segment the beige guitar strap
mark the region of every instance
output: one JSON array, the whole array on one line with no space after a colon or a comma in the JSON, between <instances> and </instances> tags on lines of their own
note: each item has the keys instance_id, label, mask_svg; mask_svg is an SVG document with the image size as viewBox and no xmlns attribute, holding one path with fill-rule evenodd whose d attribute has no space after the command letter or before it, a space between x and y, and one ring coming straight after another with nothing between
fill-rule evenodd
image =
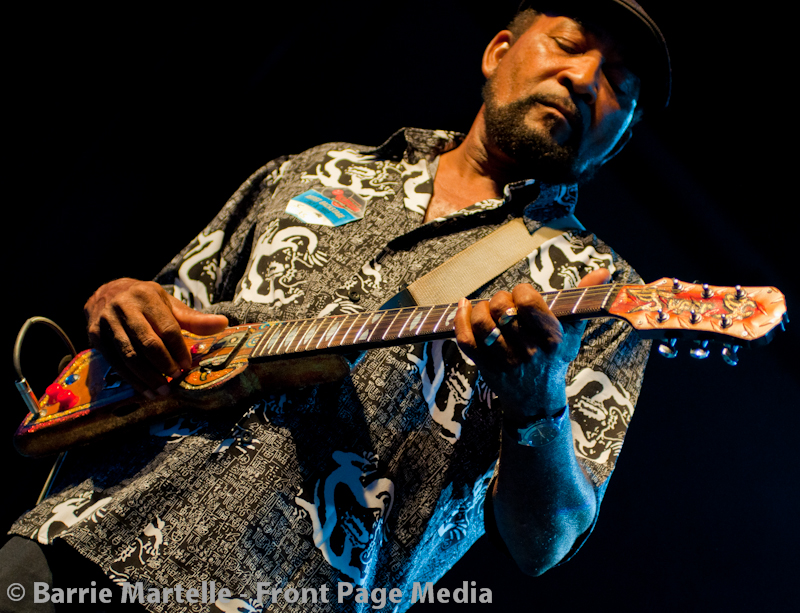
<instances>
[{"instance_id":1,"label":"beige guitar strap","mask_svg":"<svg viewBox=\"0 0 800 613\"><path fill-rule=\"evenodd\" d=\"M381 308L395 308L401 306L447 304L457 302L461 297L468 296L540 247L544 242L571 230L585 230L574 215L570 214L547 223L531 235L521 218L514 219L465 249L410 285Z\"/></svg>"}]
</instances>

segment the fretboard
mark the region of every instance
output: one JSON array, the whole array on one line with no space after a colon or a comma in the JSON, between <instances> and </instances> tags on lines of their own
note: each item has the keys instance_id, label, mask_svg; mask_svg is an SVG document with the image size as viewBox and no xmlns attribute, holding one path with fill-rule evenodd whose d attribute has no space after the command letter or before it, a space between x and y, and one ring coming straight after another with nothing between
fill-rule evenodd
<instances>
[{"instance_id":1,"label":"fretboard","mask_svg":"<svg viewBox=\"0 0 800 613\"><path fill-rule=\"evenodd\" d=\"M250 355L250 359L264 359L275 356L285 356L342 350L359 350L427 341L454 336L454 321L458 305L453 303L441 305L409 307L376 311L270 323ZM547 305L559 319L584 319L607 316L606 308L622 287L618 285L613 284L542 293ZM472 301L473 305L480 301Z\"/></svg>"}]
</instances>

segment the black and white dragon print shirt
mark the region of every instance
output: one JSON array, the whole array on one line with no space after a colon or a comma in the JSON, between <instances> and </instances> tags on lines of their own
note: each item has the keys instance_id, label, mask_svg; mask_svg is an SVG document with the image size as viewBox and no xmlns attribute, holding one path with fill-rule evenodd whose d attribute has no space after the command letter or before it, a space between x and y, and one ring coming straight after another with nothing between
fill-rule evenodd
<instances>
[{"instance_id":1,"label":"black and white dragon print shirt","mask_svg":"<svg viewBox=\"0 0 800 613\"><path fill-rule=\"evenodd\" d=\"M414 583L436 582L484 532L483 502L498 460L500 412L474 364L460 352L454 340L439 341L368 351L344 381L259 397L237 410L173 418L150 429L149 434L71 452L53 496L18 520L11 531L47 544L58 537L95 562L117 582L141 583L145 590L173 586L226 588L231 596L209 603L144 602L151 611L233 611L294 610L287 597L328 586L328 602L302 604L303 611L372 611L374 603L357 601L358 589L399 588L402 602L387 604L384 610L405 611L412 603ZM272 161L248 178L215 218L155 279L193 308L225 313L233 323L290 319L376 310L403 287L514 217L522 216L530 230L574 210L578 188L523 182L507 186L504 199L482 201L446 217L423 224L439 154L455 146L462 136L450 132L404 129L376 149L335 142ZM649 348L625 323L609 319L588 323L580 353L570 368L567 387L575 449L601 500L635 407ZM606 266L616 282L641 283L634 271L597 237L585 231L553 238L479 291L479 298L527 281L542 292L572 287L591 270ZM258 600L258 583L280 590L274 602ZM342 583L355 590L339 604L336 589Z\"/></svg>"}]
</instances>

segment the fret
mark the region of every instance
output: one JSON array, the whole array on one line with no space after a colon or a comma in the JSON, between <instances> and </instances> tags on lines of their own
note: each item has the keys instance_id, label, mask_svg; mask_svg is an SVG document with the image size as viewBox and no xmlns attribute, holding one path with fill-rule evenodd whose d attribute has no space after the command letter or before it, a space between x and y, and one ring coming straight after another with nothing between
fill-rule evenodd
<instances>
[{"instance_id":1,"label":"fret","mask_svg":"<svg viewBox=\"0 0 800 613\"><path fill-rule=\"evenodd\" d=\"M341 326L344 321L344 316L338 316L342 319L336 319L333 326L326 330L325 338L329 339L328 342L327 347L330 347L337 333Z\"/></svg>"},{"instance_id":2,"label":"fret","mask_svg":"<svg viewBox=\"0 0 800 613\"><path fill-rule=\"evenodd\" d=\"M345 341L350 331L358 319L361 314L355 314L355 318L351 315L346 316L346 319L352 318L352 321L348 327L346 331L339 342L339 346L345 345Z\"/></svg>"},{"instance_id":3,"label":"fret","mask_svg":"<svg viewBox=\"0 0 800 613\"><path fill-rule=\"evenodd\" d=\"M274 355L279 353L279 349L285 338L285 335L292 326L292 322L282 322L280 327L269 341L269 355Z\"/></svg>"},{"instance_id":4,"label":"fret","mask_svg":"<svg viewBox=\"0 0 800 613\"><path fill-rule=\"evenodd\" d=\"M413 309L407 318L405 318L403 325L395 338L402 338L403 332L414 314L415 314L418 309L418 307L413 307Z\"/></svg>"},{"instance_id":5,"label":"fret","mask_svg":"<svg viewBox=\"0 0 800 613\"><path fill-rule=\"evenodd\" d=\"M274 333L274 324L267 323L267 329L264 330L257 342L251 353L252 357L259 357L261 356L269 336Z\"/></svg>"},{"instance_id":6,"label":"fret","mask_svg":"<svg viewBox=\"0 0 800 613\"><path fill-rule=\"evenodd\" d=\"M274 332L270 336L266 342L264 347L266 355L270 355L272 351L277 343L282 333L286 326L287 323L281 322L278 324L274 325Z\"/></svg>"},{"instance_id":7,"label":"fret","mask_svg":"<svg viewBox=\"0 0 800 613\"><path fill-rule=\"evenodd\" d=\"M584 288L579 297L575 303L571 311L570 312L571 314L575 314L581 302L585 296L587 291L588 287Z\"/></svg>"},{"instance_id":8,"label":"fret","mask_svg":"<svg viewBox=\"0 0 800 613\"><path fill-rule=\"evenodd\" d=\"M359 328L357 332L355 333L352 341L351 344L354 344L358 342L362 335L362 332L367 324L369 317L364 322Z\"/></svg>"},{"instance_id":9,"label":"fret","mask_svg":"<svg viewBox=\"0 0 800 613\"><path fill-rule=\"evenodd\" d=\"M412 313L408 317L404 325L401 329L398 335L398 338L405 338L413 334L409 331L416 326L423 314L419 311L424 307L416 307Z\"/></svg>"},{"instance_id":10,"label":"fret","mask_svg":"<svg viewBox=\"0 0 800 613\"><path fill-rule=\"evenodd\" d=\"M394 317L387 327L382 336L381 335L381 340L385 340L387 335L390 331L395 322L402 311L402 309L396 309L396 312Z\"/></svg>"},{"instance_id":11,"label":"fret","mask_svg":"<svg viewBox=\"0 0 800 613\"><path fill-rule=\"evenodd\" d=\"M327 326L320 334L316 344L314 348L319 350L319 345L324 339L328 331L335 321L335 317L324 317L323 320L330 320Z\"/></svg>"},{"instance_id":12,"label":"fret","mask_svg":"<svg viewBox=\"0 0 800 613\"><path fill-rule=\"evenodd\" d=\"M379 317L371 331L369 337L367 338L367 342L372 342L372 337L375 333L380 331L385 330L385 325L383 322L388 312L389 311L381 311L376 312L379 316ZM380 337L383 339L383 336Z\"/></svg>"},{"instance_id":13,"label":"fret","mask_svg":"<svg viewBox=\"0 0 800 613\"><path fill-rule=\"evenodd\" d=\"M310 320L299 320L297 327L293 335L291 340L284 350L284 354L290 354L295 353L300 351L300 344L305 336L305 332L304 327L308 324ZM296 339L297 341L293 349L291 345Z\"/></svg>"},{"instance_id":14,"label":"fret","mask_svg":"<svg viewBox=\"0 0 800 613\"><path fill-rule=\"evenodd\" d=\"M416 328L415 335L419 336L421 332L422 327L424 326L425 322L430 314L434 307L429 307L426 311L424 316L418 327Z\"/></svg>"},{"instance_id":15,"label":"fret","mask_svg":"<svg viewBox=\"0 0 800 613\"><path fill-rule=\"evenodd\" d=\"M316 332L320 326L318 320L310 319L309 322L309 326L298 343L296 350L301 350L300 345L302 342L303 346L302 351L309 351L309 344L314 340Z\"/></svg>"},{"instance_id":16,"label":"fret","mask_svg":"<svg viewBox=\"0 0 800 613\"><path fill-rule=\"evenodd\" d=\"M372 331L375 329L374 324L384 316L379 313L367 313L367 320L366 320L353 341L355 343L364 343L369 342L369 337L372 336ZM366 328L368 324L370 328Z\"/></svg>"},{"instance_id":17,"label":"fret","mask_svg":"<svg viewBox=\"0 0 800 613\"><path fill-rule=\"evenodd\" d=\"M408 324L407 331L407 335L413 335L412 329L416 328L419 322L423 321L425 316L425 307L420 307L417 312L414 313Z\"/></svg>"},{"instance_id":18,"label":"fret","mask_svg":"<svg viewBox=\"0 0 800 613\"><path fill-rule=\"evenodd\" d=\"M446 305L442 313L437 320L437 321L432 330L432 332L436 332L443 319L447 313L450 305Z\"/></svg>"},{"instance_id":19,"label":"fret","mask_svg":"<svg viewBox=\"0 0 800 613\"><path fill-rule=\"evenodd\" d=\"M276 346L275 351L277 353L285 353L283 347L286 343L290 344L295 337L297 332L298 322L294 322L286 322L291 325L289 325L286 332L283 336L283 338L280 343Z\"/></svg>"},{"instance_id":20,"label":"fret","mask_svg":"<svg viewBox=\"0 0 800 613\"><path fill-rule=\"evenodd\" d=\"M553 291L551 292L546 292L541 294L545 301L547 307L552 310L552 306L561 293L557 291Z\"/></svg>"},{"instance_id":21,"label":"fret","mask_svg":"<svg viewBox=\"0 0 800 613\"><path fill-rule=\"evenodd\" d=\"M458 306L457 304L451 304L449 305L445 305L445 307L441 317L439 319L433 329L434 333L438 331L440 325L444 322L445 327L449 330L453 330L453 323Z\"/></svg>"},{"instance_id":22,"label":"fret","mask_svg":"<svg viewBox=\"0 0 800 613\"><path fill-rule=\"evenodd\" d=\"M607 310L607 305L612 296L619 292L619 288L616 283L611 285L606 293L605 297L600 306L600 309L604 311Z\"/></svg>"},{"instance_id":23,"label":"fret","mask_svg":"<svg viewBox=\"0 0 800 613\"><path fill-rule=\"evenodd\" d=\"M571 301L572 296L565 290L561 290L556 292L555 296L552 302L549 306L550 310L555 314L562 311L567 314L571 307L572 299Z\"/></svg>"}]
</instances>

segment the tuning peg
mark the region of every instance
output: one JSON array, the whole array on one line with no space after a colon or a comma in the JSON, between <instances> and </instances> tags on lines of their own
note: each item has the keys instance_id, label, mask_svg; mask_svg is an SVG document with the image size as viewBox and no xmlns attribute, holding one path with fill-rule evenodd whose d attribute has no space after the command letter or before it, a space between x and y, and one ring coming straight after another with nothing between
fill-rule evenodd
<instances>
[{"instance_id":1,"label":"tuning peg","mask_svg":"<svg viewBox=\"0 0 800 613\"><path fill-rule=\"evenodd\" d=\"M723 314L720 321L721 325L723 329L730 327L733 322L729 315Z\"/></svg>"},{"instance_id":2,"label":"tuning peg","mask_svg":"<svg viewBox=\"0 0 800 613\"><path fill-rule=\"evenodd\" d=\"M680 292L682 288L680 282L677 278L673 278L672 291L676 293Z\"/></svg>"},{"instance_id":3,"label":"tuning peg","mask_svg":"<svg viewBox=\"0 0 800 613\"><path fill-rule=\"evenodd\" d=\"M784 312L782 318L780 325L782 331L785 331L785 327L789 322L788 312Z\"/></svg>"},{"instance_id":4,"label":"tuning peg","mask_svg":"<svg viewBox=\"0 0 800 613\"><path fill-rule=\"evenodd\" d=\"M738 355L738 351L741 347L737 345L725 345L722 351L722 357L724 361L728 364L732 366L736 366L739 360Z\"/></svg>"},{"instance_id":5,"label":"tuning peg","mask_svg":"<svg viewBox=\"0 0 800 613\"><path fill-rule=\"evenodd\" d=\"M671 359L676 357L678 353L677 349L674 348L676 343L677 339L673 338L674 339L670 339L665 343L663 343L658 346L658 351L663 357Z\"/></svg>"},{"instance_id":6,"label":"tuning peg","mask_svg":"<svg viewBox=\"0 0 800 613\"><path fill-rule=\"evenodd\" d=\"M669 318L669 314L665 312L664 312L662 308L657 309L657 314L656 319L658 323L665 323Z\"/></svg>"},{"instance_id":7,"label":"tuning peg","mask_svg":"<svg viewBox=\"0 0 800 613\"><path fill-rule=\"evenodd\" d=\"M736 292L734 297L738 300L742 300L746 297L746 293L742 288L740 285L736 285L735 288Z\"/></svg>"},{"instance_id":8,"label":"tuning peg","mask_svg":"<svg viewBox=\"0 0 800 613\"><path fill-rule=\"evenodd\" d=\"M697 324L701 322L702 320L702 316L697 313L693 308L690 312L690 323L693 324Z\"/></svg>"},{"instance_id":9,"label":"tuning peg","mask_svg":"<svg viewBox=\"0 0 800 613\"><path fill-rule=\"evenodd\" d=\"M690 350L690 356L696 359L704 359L708 357L710 353L707 348L708 344L708 341L695 341L696 346Z\"/></svg>"},{"instance_id":10,"label":"tuning peg","mask_svg":"<svg viewBox=\"0 0 800 613\"><path fill-rule=\"evenodd\" d=\"M710 290L709 285L705 282L702 286L702 294L701 294L704 299L706 299L710 298L712 294Z\"/></svg>"}]
</instances>

